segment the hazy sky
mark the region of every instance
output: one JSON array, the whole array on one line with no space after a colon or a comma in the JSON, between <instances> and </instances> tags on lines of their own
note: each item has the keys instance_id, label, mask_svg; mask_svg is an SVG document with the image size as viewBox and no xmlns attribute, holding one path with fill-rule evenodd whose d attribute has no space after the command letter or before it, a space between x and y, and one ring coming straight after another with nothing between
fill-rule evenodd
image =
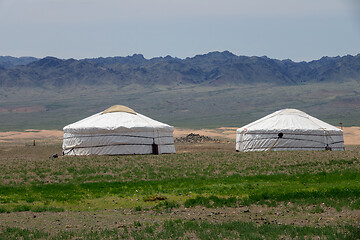
<instances>
[{"instance_id":1,"label":"hazy sky","mask_svg":"<svg viewBox=\"0 0 360 240\"><path fill-rule=\"evenodd\" d=\"M355 0L0 0L0 56L33 56L37 57L54 56L60 58L86 58L114 56L125 56L140 53L149 58L168 55L181 58L191 57L213 51L221 51L228 50L237 55L258 56L266 56L279 59L290 59L297 61L318 59L323 56L354 55L360 53L360 0Z\"/></svg>"}]
</instances>

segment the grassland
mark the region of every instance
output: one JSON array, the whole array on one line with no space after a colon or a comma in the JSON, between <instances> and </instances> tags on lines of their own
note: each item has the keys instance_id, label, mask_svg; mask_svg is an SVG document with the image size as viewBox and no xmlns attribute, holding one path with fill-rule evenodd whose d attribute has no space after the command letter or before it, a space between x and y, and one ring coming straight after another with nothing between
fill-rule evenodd
<instances>
[{"instance_id":1,"label":"grassland","mask_svg":"<svg viewBox=\"0 0 360 240\"><path fill-rule=\"evenodd\" d=\"M360 238L360 147L350 147L344 152L321 151L313 152L277 152L235 153L233 143L215 144L180 144L176 146L178 153L170 155L62 157L58 158L49 158L52 154L61 152L60 144L43 144L35 146L5 145L0 146L0 238L11 239L22 237L26 239L71 239L75 238L96 239L110 238L157 239L179 238L184 239L220 239L227 238L260 239L299 238L356 239Z\"/></svg>"},{"instance_id":2,"label":"grassland","mask_svg":"<svg viewBox=\"0 0 360 240\"><path fill-rule=\"evenodd\" d=\"M316 83L301 85L290 85L282 86L271 84L242 84L218 86L187 85L170 88L156 87L130 86L121 90L116 87L103 86L66 89L66 94L62 91L50 91L46 89L11 89L5 92L0 90L0 131L35 129L61 129L66 125L102 111L112 105L119 104L129 106L138 112L157 120L177 127L196 128L216 128L222 126L240 127L273 112L283 108L296 108L336 126L341 122L346 126L359 126L360 112L355 110L359 108L360 94L355 90L359 88L359 82L352 81L339 84L335 82ZM8 109L3 113L1 109Z\"/></svg>"}]
</instances>

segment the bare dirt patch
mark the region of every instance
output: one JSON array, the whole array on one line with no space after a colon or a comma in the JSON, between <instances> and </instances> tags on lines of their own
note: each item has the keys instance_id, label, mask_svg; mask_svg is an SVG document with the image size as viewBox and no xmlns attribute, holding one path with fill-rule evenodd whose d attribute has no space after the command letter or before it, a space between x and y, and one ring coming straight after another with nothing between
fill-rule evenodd
<instances>
[{"instance_id":1,"label":"bare dirt patch","mask_svg":"<svg viewBox=\"0 0 360 240\"><path fill-rule=\"evenodd\" d=\"M345 127L344 130L344 139L345 145L360 145L360 127Z\"/></svg>"},{"instance_id":2,"label":"bare dirt patch","mask_svg":"<svg viewBox=\"0 0 360 240\"><path fill-rule=\"evenodd\" d=\"M7 143L17 143L22 144L26 143L30 144L33 143L33 140L47 141L62 141L63 133L62 131L56 130L39 130L29 129L22 132L17 131L1 132L0 133L0 142Z\"/></svg>"}]
</instances>

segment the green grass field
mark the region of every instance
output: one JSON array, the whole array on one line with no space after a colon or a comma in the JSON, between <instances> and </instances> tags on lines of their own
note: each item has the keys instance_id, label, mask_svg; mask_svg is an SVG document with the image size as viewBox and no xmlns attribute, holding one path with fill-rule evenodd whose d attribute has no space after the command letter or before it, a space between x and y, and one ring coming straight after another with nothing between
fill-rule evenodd
<instances>
[{"instance_id":1,"label":"green grass field","mask_svg":"<svg viewBox=\"0 0 360 240\"><path fill-rule=\"evenodd\" d=\"M183 239L221 239L225 238L262 239L297 238L360 239L360 147L351 147L342 152L321 151L236 153L230 143L209 145L207 151L174 154L168 155L63 157L55 159L48 158L52 153L61 151L60 145L20 146L5 145L0 148L0 239L15 239L21 236L25 239L72 239L76 238L93 239L113 238L156 239L178 238ZM190 144L177 145L177 149L191 149ZM222 146L225 151L212 151Z\"/></svg>"}]
</instances>

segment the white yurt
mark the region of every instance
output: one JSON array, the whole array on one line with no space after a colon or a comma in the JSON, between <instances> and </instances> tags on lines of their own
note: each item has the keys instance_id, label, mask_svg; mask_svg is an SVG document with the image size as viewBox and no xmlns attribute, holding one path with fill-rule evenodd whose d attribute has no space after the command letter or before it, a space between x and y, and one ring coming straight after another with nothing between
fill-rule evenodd
<instances>
[{"instance_id":1,"label":"white yurt","mask_svg":"<svg viewBox=\"0 0 360 240\"><path fill-rule=\"evenodd\" d=\"M152 154L175 153L173 133L174 128L166 124L154 120L136 112L128 107L120 105L115 105L102 112L98 113L79 121L63 127L64 134L63 141L63 155L109 155L132 154Z\"/></svg>"},{"instance_id":2,"label":"white yurt","mask_svg":"<svg viewBox=\"0 0 360 240\"><path fill-rule=\"evenodd\" d=\"M344 150L343 130L326 123L299 110L295 109L284 109L275 112L247 125L237 129L236 138L236 150L241 152L256 151L267 151L271 150L276 151L299 150Z\"/></svg>"}]
</instances>

